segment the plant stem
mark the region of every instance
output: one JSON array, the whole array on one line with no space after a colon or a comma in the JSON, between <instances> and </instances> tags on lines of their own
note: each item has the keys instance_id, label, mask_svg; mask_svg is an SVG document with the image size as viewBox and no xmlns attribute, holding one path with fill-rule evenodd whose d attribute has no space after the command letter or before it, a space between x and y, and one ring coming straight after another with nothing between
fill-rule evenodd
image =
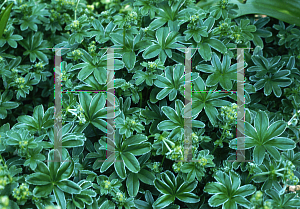
<instances>
[{"instance_id":1,"label":"plant stem","mask_svg":"<svg viewBox=\"0 0 300 209\"><path fill-rule=\"evenodd\" d=\"M161 165L163 166L163 163L166 155L164 155Z\"/></svg>"},{"instance_id":2,"label":"plant stem","mask_svg":"<svg viewBox=\"0 0 300 209\"><path fill-rule=\"evenodd\" d=\"M5 0L0 7L0 10L3 6L7 1L8 0L6 0Z\"/></svg>"},{"instance_id":3,"label":"plant stem","mask_svg":"<svg viewBox=\"0 0 300 209\"><path fill-rule=\"evenodd\" d=\"M77 2L74 13L75 19L76 21L76 16L78 4L79 4L80 0L77 0Z\"/></svg>"},{"instance_id":4,"label":"plant stem","mask_svg":"<svg viewBox=\"0 0 300 209\"><path fill-rule=\"evenodd\" d=\"M224 135L225 129L224 127L220 140L222 142ZM218 146L215 146L211 154L213 154L216 149Z\"/></svg>"},{"instance_id":5,"label":"plant stem","mask_svg":"<svg viewBox=\"0 0 300 209\"><path fill-rule=\"evenodd\" d=\"M142 92L139 92L140 102L140 109L142 106Z\"/></svg>"}]
</instances>

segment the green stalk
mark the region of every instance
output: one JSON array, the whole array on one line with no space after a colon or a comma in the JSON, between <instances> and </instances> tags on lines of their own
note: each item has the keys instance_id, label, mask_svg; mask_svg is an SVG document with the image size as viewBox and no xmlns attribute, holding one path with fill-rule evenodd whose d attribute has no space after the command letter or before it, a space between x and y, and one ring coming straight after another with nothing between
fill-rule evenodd
<instances>
[{"instance_id":1,"label":"green stalk","mask_svg":"<svg viewBox=\"0 0 300 209\"><path fill-rule=\"evenodd\" d=\"M162 140L170 152L172 152L172 151L168 145L165 141L166 140Z\"/></svg>"},{"instance_id":2,"label":"green stalk","mask_svg":"<svg viewBox=\"0 0 300 209\"><path fill-rule=\"evenodd\" d=\"M75 19L76 21L76 16L78 4L79 4L80 0L77 0L77 2L74 13Z\"/></svg>"},{"instance_id":3,"label":"green stalk","mask_svg":"<svg viewBox=\"0 0 300 209\"><path fill-rule=\"evenodd\" d=\"M3 6L7 1L8 0L6 0L1 4L0 8L0 10Z\"/></svg>"},{"instance_id":4,"label":"green stalk","mask_svg":"<svg viewBox=\"0 0 300 209\"><path fill-rule=\"evenodd\" d=\"M164 155L161 165L163 166L163 163L166 155Z\"/></svg>"},{"instance_id":5,"label":"green stalk","mask_svg":"<svg viewBox=\"0 0 300 209\"><path fill-rule=\"evenodd\" d=\"M223 129L223 131L220 139L221 143L224 137L224 134L226 129ZM215 146L212 152L212 155L216 149L218 146Z\"/></svg>"},{"instance_id":6,"label":"green stalk","mask_svg":"<svg viewBox=\"0 0 300 209\"><path fill-rule=\"evenodd\" d=\"M142 92L139 92L140 102L140 109L142 106Z\"/></svg>"}]
</instances>

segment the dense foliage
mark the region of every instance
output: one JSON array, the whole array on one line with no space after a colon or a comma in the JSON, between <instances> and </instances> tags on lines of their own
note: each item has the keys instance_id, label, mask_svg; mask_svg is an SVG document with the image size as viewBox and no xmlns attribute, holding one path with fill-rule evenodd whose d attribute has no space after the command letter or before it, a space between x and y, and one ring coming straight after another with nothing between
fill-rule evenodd
<instances>
[{"instance_id":1,"label":"dense foliage","mask_svg":"<svg viewBox=\"0 0 300 209\"><path fill-rule=\"evenodd\" d=\"M250 15L235 17L238 5L222 0L208 9L198 7L195 0L138 0L134 1L106 0L99 2L88 2L84 0L9 0L2 5L2 12L8 4L14 3L0 42L0 204L2 209L29 208L47 209L54 208L146 209L207 208L235 209L242 208L262 209L281 208L300 208L299 190L300 164L299 144L300 138L300 28L273 18ZM107 143L107 121L106 93L75 92L62 94L62 162L55 162L54 135L54 51L45 48L70 48L62 50L62 90L107 90L107 47L118 48L114 50L115 148ZM229 48L245 48L245 139L246 159L254 162L229 162L236 159L237 140L236 136L237 104L237 66L237 50ZM184 133L185 89L185 49L191 47L192 65L192 139L193 161L184 162L185 140ZM114 151L116 161L111 161L106 150ZM229 92L216 92L223 89Z\"/></svg>"}]
</instances>

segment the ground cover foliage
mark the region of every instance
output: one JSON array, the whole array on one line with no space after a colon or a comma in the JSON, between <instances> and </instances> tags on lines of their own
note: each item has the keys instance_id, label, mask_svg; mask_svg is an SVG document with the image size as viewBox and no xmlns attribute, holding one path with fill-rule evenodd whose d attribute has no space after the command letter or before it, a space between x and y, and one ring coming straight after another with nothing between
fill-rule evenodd
<instances>
[{"instance_id":1,"label":"ground cover foliage","mask_svg":"<svg viewBox=\"0 0 300 209\"><path fill-rule=\"evenodd\" d=\"M172 209L181 208L192 209L221 208L225 209L250 208L254 209L289 208L300 208L300 199L298 195L300 156L299 152L300 78L300 27L268 17L260 18L249 15L234 18L239 5L223 0L208 9L199 8L193 0L163 1L159 0L115 1L103 0L95 2L65 0L39 1L9 0L2 5L2 12L8 4L13 3L10 15L0 42L0 154L0 204L2 209L29 208L43 208L132 209ZM53 162L55 152L54 147L54 52L45 48L71 48L62 50L62 90L107 90L107 52L106 47L123 48L114 50L115 90L115 161L107 161L106 150L114 148L107 146L106 126L107 114L106 93L62 93L62 155L65 162ZM236 159L236 141L237 98L234 92L202 92L220 90L235 91L237 87L237 51L230 48L245 48L245 139L246 159L254 162L228 162ZM192 92L192 145L194 162L177 162L184 159L184 93L185 89L184 52L187 47L200 49L192 49L192 90L197 92Z\"/></svg>"}]
</instances>

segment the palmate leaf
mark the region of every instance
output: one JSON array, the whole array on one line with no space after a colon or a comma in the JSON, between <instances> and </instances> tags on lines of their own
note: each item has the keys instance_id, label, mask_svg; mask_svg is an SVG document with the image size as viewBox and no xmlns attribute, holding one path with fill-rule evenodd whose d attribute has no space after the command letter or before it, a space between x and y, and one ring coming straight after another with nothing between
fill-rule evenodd
<instances>
[{"instance_id":1,"label":"palmate leaf","mask_svg":"<svg viewBox=\"0 0 300 209\"><path fill-rule=\"evenodd\" d=\"M119 132L119 129L117 129L114 142L112 142L111 139L106 139L111 141L109 143L108 143L101 139L99 142L101 145L100 150L109 150L111 154L107 158L103 164L101 165L100 172L104 172L114 164L115 169L117 174L121 179L125 179L127 174L125 167L130 171L137 174L140 170L140 164L138 160L137 160L135 156L140 155L147 153L151 150L150 146L152 145L148 142L144 142L148 139L144 134L138 134L131 136L123 141L122 136ZM114 147L110 144L114 143ZM118 160L115 162L114 160Z\"/></svg>"},{"instance_id":2,"label":"palmate leaf","mask_svg":"<svg viewBox=\"0 0 300 209\"><path fill-rule=\"evenodd\" d=\"M252 204L245 197L253 194L256 190L255 186L248 184L240 187L241 181L239 175L233 171L229 171L229 175L221 171L217 171L214 177L218 182L210 182L206 184L204 188L204 192L211 194L215 194L208 200L208 204L212 207L217 207L221 205L224 206L221 208L228 209L237 208L237 204L242 205L246 205L251 206Z\"/></svg>"},{"instance_id":3,"label":"palmate leaf","mask_svg":"<svg viewBox=\"0 0 300 209\"><path fill-rule=\"evenodd\" d=\"M11 28L7 33L6 31L5 38L0 38L0 47L3 47L5 43L6 43L12 47L13 48L17 48L17 41L23 40L23 37L19 35L13 35L13 31Z\"/></svg>"},{"instance_id":4,"label":"palmate leaf","mask_svg":"<svg viewBox=\"0 0 300 209\"><path fill-rule=\"evenodd\" d=\"M93 73L96 79L99 84L105 84L107 81L107 54L104 53L108 51L105 49L103 49L98 52L96 57L92 57L88 52L83 49L79 49L82 53L82 57L81 58L83 62L73 66L71 70L73 71L74 70L81 69L78 74L78 79L80 80L84 80ZM114 70L119 70L123 68L124 67L124 63L120 60L116 59L115 58L120 58L121 56L120 54L114 53L114 66L113 65Z\"/></svg>"},{"instance_id":5,"label":"palmate leaf","mask_svg":"<svg viewBox=\"0 0 300 209\"><path fill-rule=\"evenodd\" d=\"M3 92L3 94L0 94L0 119L5 119L7 116L7 110L13 109L18 107L19 105L19 103L10 101L12 99L13 95L13 93L8 91L4 91L6 92Z\"/></svg>"},{"instance_id":6,"label":"palmate leaf","mask_svg":"<svg viewBox=\"0 0 300 209\"><path fill-rule=\"evenodd\" d=\"M259 111L256 116L254 122L254 127L246 121L245 124L245 135L247 136L245 139L245 149L249 149L255 146L253 154L254 160L258 165L262 164L265 155L265 151L266 151L277 160L279 154L277 149L282 150L290 150L294 149L296 145L294 141L288 138L284 137L278 137L286 130L286 123L283 121L277 121L273 123L269 126L269 119L267 114L263 111ZM230 148L236 147L237 139L233 139L230 143Z\"/></svg>"},{"instance_id":7,"label":"palmate leaf","mask_svg":"<svg viewBox=\"0 0 300 209\"><path fill-rule=\"evenodd\" d=\"M230 105L232 104L228 101L220 99L221 98L228 96L228 94L226 93L210 92L196 92L194 93L193 94L193 105L192 103L193 108L191 109L189 106L186 108L190 109L187 111L192 111L192 115L193 117L197 117L202 110L204 109L205 112L208 118L212 125L215 125L217 122L217 116L218 112L216 108L216 107L220 107ZM195 80L194 85L195 92L196 91L205 91L209 90L206 87L205 83L201 77L199 77ZM208 70L212 68L208 66L205 70ZM213 91L215 89L209 89Z\"/></svg>"},{"instance_id":8,"label":"palmate leaf","mask_svg":"<svg viewBox=\"0 0 300 209\"><path fill-rule=\"evenodd\" d=\"M89 93L87 93L83 92L79 94L79 102L83 109L86 118L88 123L89 123L106 133L107 131L106 123L107 122L102 119L108 118L107 113L107 111L113 109L111 108L116 108L115 115L116 116L120 115L120 110L117 108L118 104L116 105L117 107L104 107L106 103L106 95L103 93L96 94L92 98Z\"/></svg>"},{"instance_id":9,"label":"palmate leaf","mask_svg":"<svg viewBox=\"0 0 300 209\"><path fill-rule=\"evenodd\" d=\"M182 112L184 105L182 101L180 100L176 100L175 103L175 111L173 108L169 107L166 106L162 107L162 110L169 120L165 120L159 123L157 127L160 130L172 130L172 132L170 134L170 136L174 136L179 134L180 137L183 134L184 130L184 120ZM192 126L198 128L204 128L205 124L203 122L195 120L192 120Z\"/></svg>"},{"instance_id":10,"label":"palmate leaf","mask_svg":"<svg viewBox=\"0 0 300 209\"><path fill-rule=\"evenodd\" d=\"M168 22L168 27L172 28L172 22L178 21L177 22L179 26L184 22L184 19L185 15L188 11L192 10L192 8L180 9L184 4L185 3L184 0L178 0L180 1L176 1L172 2L172 5L165 1L166 2L161 2L156 9L157 12L156 19L151 22L149 26L151 30L155 30L163 26Z\"/></svg>"},{"instance_id":11,"label":"palmate leaf","mask_svg":"<svg viewBox=\"0 0 300 209\"><path fill-rule=\"evenodd\" d=\"M43 105L38 105L40 106L36 106L33 111L33 116L26 115L20 116L17 118L18 122L16 125L16 127L21 128L25 128L32 132L32 133L41 132L53 127L54 123L53 119L54 113L54 107L52 107L48 108L44 113L44 109Z\"/></svg>"},{"instance_id":12,"label":"palmate leaf","mask_svg":"<svg viewBox=\"0 0 300 209\"><path fill-rule=\"evenodd\" d=\"M158 191L159 191L164 195L160 197L152 204L155 209L164 208L174 202L176 198L183 202L190 203L196 203L200 201L199 197L193 193L191 192L196 188L197 184L197 181L193 181L188 183L183 181L179 175L177 175L175 179L175 177L173 173L169 171L165 171L167 172L162 173L161 178L156 178L154 181L154 185Z\"/></svg>"},{"instance_id":13,"label":"palmate leaf","mask_svg":"<svg viewBox=\"0 0 300 209\"><path fill-rule=\"evenodd\" d=\"M220 83L221 87L226 90L231 90L233 86L232 84L232 80L236 81L237 79L237 64L230 66L231 62L231 58L227 55L226 54L223 58L222 64L218 56L214 53L212 55L211 65L208 65L204 64L196 66L196 69L200 71L213 74L209 75L206 81L206 85L209 86L214 86Z\"/></svg>"},{"instance_id":14,"label":"palmate leaf","mask_svg":"<svg viewBox=\"0 0 300 209\"><path fill-rule=\"evenodd\" d=\"M280 86L281 87L285 87L289 86L292 82L292 80L288 77L286 76L290 75L291 71L289 70L281 70L283 66L279 61L280 61L281 57L279 56L270 58L266 58L260 55L255 55L251 57L252 61L254 62L256 66L253 66L247 69L248 72L255 72L257 73L253 76L248 77L250 80L255 82L254 87L258 90L264 88L264 95L269 96L272 92L273 91L276 97L281 97L282 93Z\"/></svg>"},{"instance_id":15,"label":"palmate leaf","mask_svg":"<svg viewBox=\"0 0 300 209\"><path fill-rule=\"evenodd\" d=\"M192 41L193 42L191 46L188 47L195 48L199 48L197 49L192 49L191 52L192 56L194 55L197 50L198 50L200 56L206 61L211 60L212 56L212 48L223 54L227 51L225 44L216 37L213 34L213 26L215 23L215 19L212 17L208 18L203 22L204 21L199 21L201 22L200 26L207 27L207 31L208 35L207 37L202 37L201 41L200 42Z\"/></svg>"},{"instance_id":16,"label":"palmate leaf","mask_svg":"<svg viewBox=\"0 0 300 209\"><path fill-rule=\"evenodd\" d=\"M48 63L48 59L44 49L50 47L47 40L43 40L43 34L40 32L36 32L38 33L31 33L31 35L28 35L26 40L23 40L19 41L19 44L23 47L24 47L26 51L22 54L25 55L30 55L30 60L31 62L35 62L37 58L45 63Z\"/></svg>"},{"instance_id":17,"label":"palmate leaf","mask_svg":"<svg viewBox=\"0 0 300 209\"><path fill-rule=\"evenodd\" d=\"M159 28L156 32L156 39L152 45L146 48L142 55L144 59L150 59L155 57L159 54L159 58L162 63L165 63L167 56L170 58L172 57L172 53L171 49L181 48L185 48L185 46L181 44L177 43L177 38L179 37L179 33L174 31L171 31L169 27L161 27L163 28ZM176 49L182 51L184 51L181 49Z\"/></svg>"},{"instance_id":18,"label":"palmate leaf","mask_svg":"<svg viewBox=\"0 0 300 209\"><path fill-rule=\"evenodd\" d=\"M124 31L120 30L116 32L110 34L111 39L115 45L114 46L123 49L115 49L116 53L118 53L122 55L122 60L125 64L126 68L130 70L134 68L136 61L136 56L135 51L138 50L143 50L152 44L149 40L143 40L144 36L142 32L138 33L135 37L131 34L125 34L125 44L124 41L124 37L123 32Z\"/></svg>"},{"instance_id":19,"label":"palmate leaf","mask_svg":"<svg viewBox=\"0 0 300 209\"><path fill-rule=\"evenodd\" d=\"M158 75L157 78L154 83L156 86L163 89L157 94L156 99L161 100L165 98L165 97L169 95L169 100L172 101L176 99L177 93L180 89L185 83L185 78L184 69L184 65L180 64L176 64L174 68L170 67L170 66L166 68L165 72L165 76ZM191 81L193 81L199 77L199 73L191 73Z\"/></svg>"}]
</instances>

